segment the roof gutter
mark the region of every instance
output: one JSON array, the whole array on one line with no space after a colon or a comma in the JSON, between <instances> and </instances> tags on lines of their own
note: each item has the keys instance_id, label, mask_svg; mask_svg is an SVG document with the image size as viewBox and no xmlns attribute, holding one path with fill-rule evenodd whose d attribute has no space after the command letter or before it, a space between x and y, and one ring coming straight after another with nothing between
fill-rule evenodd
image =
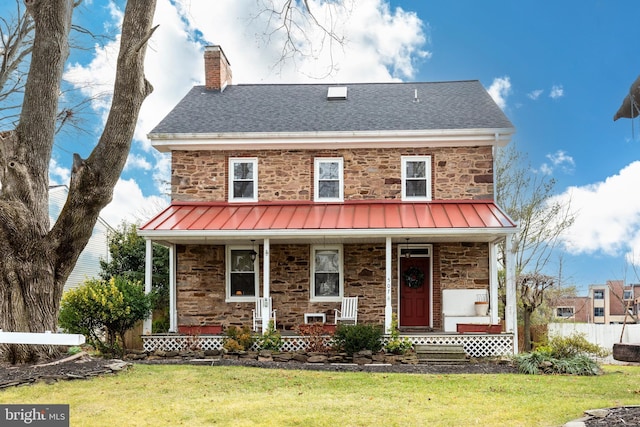
<instances>
[{"instance_id":1,"label":"roof gutter","mask_svg":"<svg viewBox=\"0 0 640 427\"><path fill-rule=\"evenodd\" d=\"M483 129L472 129L388 131L292 132L238 132L216 133L152 133L148 135L154 147L161 152L176 150L225 150L245 147L249 149L290 149L307 148L310 144L317 148L385 148L406 147L408 143L411 147L499 145L503 146L509 143L514 132L515 128Z\"/></svg>"}]
</instances>

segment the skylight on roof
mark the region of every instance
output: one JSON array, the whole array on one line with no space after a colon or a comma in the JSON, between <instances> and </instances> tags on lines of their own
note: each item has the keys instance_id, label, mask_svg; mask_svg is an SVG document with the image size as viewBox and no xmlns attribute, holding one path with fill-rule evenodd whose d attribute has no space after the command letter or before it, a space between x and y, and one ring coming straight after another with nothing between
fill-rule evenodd
<instances>
[{"instance_id":1,"label":"skylight on roof","mask_svg":"<svg viewBox=\"0 0 640 427\"><path fill-rule=\"evenodd\" d=\"M345 86L334 86L332 87L328 87L327 95L327 99L330 100L346 100L347 98L347 87Z\"/></svg>"}]
</instances>

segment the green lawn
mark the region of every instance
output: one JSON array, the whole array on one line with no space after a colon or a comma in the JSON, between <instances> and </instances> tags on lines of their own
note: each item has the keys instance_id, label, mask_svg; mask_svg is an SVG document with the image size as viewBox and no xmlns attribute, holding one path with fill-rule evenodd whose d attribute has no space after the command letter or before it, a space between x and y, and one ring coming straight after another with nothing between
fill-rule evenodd
<instances>
[{"instance_id":1,"label":"green lawn","mask_svg":"<svg viewBox=\"0 0 640 427\"><path fill-rule=\"evenodd\" d=\"M582 415L583 410L588 409L640 403L640 367L605 366L605 375L594 377L504 375L437 375L329 372L278 370L238 367L135 365L126 372L85 381L80 380L7 389L0 392L0 403L64 403L70 405L71 426L256 426L424 426L558 426Z\"/></svg>"}]
</instances>

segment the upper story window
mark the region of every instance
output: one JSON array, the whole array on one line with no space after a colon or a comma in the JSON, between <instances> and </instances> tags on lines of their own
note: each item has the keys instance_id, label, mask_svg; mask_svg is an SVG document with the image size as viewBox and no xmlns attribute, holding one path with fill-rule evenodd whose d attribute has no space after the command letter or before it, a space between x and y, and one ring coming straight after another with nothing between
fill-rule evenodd
<instances>
[{"instance_id":1,"label":"upper story window","mask_svg":"<svg viewBox=\"0 0 640 427\"><path fill-rule=\"evenodd\" d=\"M623 293L623 299L626 300L632 300L633 298L633 291L631 290L624 290Z\"/></svg>"},{"instance_id":2,"label":"upper story window","mask_svg":"<svg viewBox=\"0 0 640 427\"><path fill-rule=\"evenodd\" d=\"M605 313L604 312L604 308L602 307L594 307L594 317L603 317Z\"/></svg>"},{"instance_id":3,"label":"upper story window","mask_svg":"<svg viewBox=\"0 0 640 427\"><path fill-rule=\"evenodd\" d=\"M594 290L593 294L593 298L596 299L604 299L604 290Z\"/></svg>"},{"instance_id":4,"label":"upper story window","mask_svg":"<svg viewBox=\"0 0 640 427\"><path fill-rule=\"evenodd\" d=\"M315 179L314 186L314 201L343 201L343 158L316 158L314 161L314 175Z\"/></svg>"},{"instance_id":5,"label":"upper story window","mask_svg":"<svg viewBox=\"0 0 640 427\"><path fill-rule=\"evenodd\" d=\"M342 246L324 246L312 246L312 258L311 301L340 301L343 295L343 271Z\"/></svg>"},{"instance_id":6,"label":"upper story window","mask_svg":"<svg viewBox=\"0 0 640 427\"><path fill-rule=\"evenodd\" d=\"M226 253L226 270L227 274L226 301L254 301L258 293L258 281L259 283L258 270L259 261L252 248L238 247L234 247L228 246ZM254 253L255 259L251 258Z\"/></svg>"},{"instance_id":7,"label":"upper story window","mask_svg":"<svg viewBox=\"0 0 640 427\"><path fill-rule=\"evenodd\" d=\"M431 156L402 156L402 200L431 200Z\"/></svg>"},{"instance_id":8,"label":"upper story window","mask_svg":"<svg viewBox=\"0 0 640 427\"><path fill-rule=\"evenodd\" d=\"M229 161L229 202L254 202L258 200L257 193L258 162L256 158L231 158Z\"/></svg>"}]
</instances>

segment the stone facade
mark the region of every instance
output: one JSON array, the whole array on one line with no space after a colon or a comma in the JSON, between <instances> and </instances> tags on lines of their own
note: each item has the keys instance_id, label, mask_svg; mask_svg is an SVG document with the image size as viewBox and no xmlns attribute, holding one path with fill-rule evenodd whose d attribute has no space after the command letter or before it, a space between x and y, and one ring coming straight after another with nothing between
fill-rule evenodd
<instances>
[{"instance_id":1,"label":"stone facade","mask_svg":"<svg viewBox=\"0 0 640 427\"><path fill-rule=\"evenodd\" d=\"M258 158L258 196L260 201L313 200L313 178L314 157L342 157L344 162L344 200L385 200L401 198L401 156L432 156L432 190L433 200L493 199L493 159L491 147L460 147L391 149L341 149L333 151L299 150L213 151L172 151L172 177L171 188L173 200L188 201L226 201L228 197L228 158L233 157Z\"/></svg>"},{"instance_id":2,"label":"stone facade","mask_svg":"<svg viewBox=\"0 0 640 427\"><path fill-rule=\"evenodd\" d=\"M312 201L314 192L314 157L343 157L344 200L399 200L401 196L401 156L431 156L432 199L439 200L493 199L493 166L492 147L474 147L338 149L334 151L320 150L172 151L172 199L179 201L211 201L224 202L228 200L229 158L256 158L258 162L258 198L260 202L277 201ZM252 325L253 302L226 301L225 246L192 244L177 246L176 298L179 326L236 325ZM304 321L304 313L326 313L327 322L334 323L334 309L339 308L340 302L311 302L311 250L309 244L280 244L273 242L270 246L270 292L277 314L278 328L293 329ZM442 290L449 288L489 289L489 248L487 243L432 243L432 293L433 329L442 329L441 308ZM344 296L359 296L358 323L384 324L385 315L385 241L375 243L343 245L344 273ZM392 259L392 310L397 313L398 297L398 246L394 245ZM260 290L263 267L260 260Z\"/></svg>"},{"instance_id":3,"label":"stone facade","mask_svg":"<svg viewBox=\"0 0 640 427\"><path fill-rule=\"evenodd\" d=\"M225 246L199 245L180 245L177 249L177 298L178 322L179 326L233 325L238 326L251 325L253 302L226 302L225 261ZM303 323L304 313L326 313L327 322L334 322L334 309L339 308L339 302L310 302L310 246L302 244L275 244L270 247L270 292L277 315L278 329L292 329ZM385 247L382 241L378 244L347 244L343 245L344 263L344 296L359 296L358 322L380 324L384 323L385 293ZM442 289L455 288L487 289L489 281L488 256L488 245L481 243L440 243L433 245L433 295L434 329L441 329L442 321L440 317ZM397 245L392 254L392 309L397 311L398 298ZM260 262L260 273L264 268Z\"/></svg>"}]
</instances>

